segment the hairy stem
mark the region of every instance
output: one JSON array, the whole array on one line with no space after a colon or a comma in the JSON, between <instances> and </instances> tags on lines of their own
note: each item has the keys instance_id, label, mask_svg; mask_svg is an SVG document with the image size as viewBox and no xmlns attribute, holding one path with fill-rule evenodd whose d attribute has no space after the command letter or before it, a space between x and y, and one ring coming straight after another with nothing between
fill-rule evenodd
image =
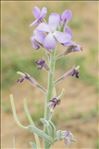
<instances>
[{"instance_id":1,"label":"hairy stem","mask_svg":"<svg viewBox=\"0 0 99 149\"><path fill-rule=\"evenodd\" d=\"M48 107L48 103L51 98L52 98L53 94L54 84L55 86L54 79L55 81L54 76L55 69L56 55L56 50L53 50L50 55L49 63L49 67L48 82L48 88L47 95L45 101L45 105L44 118L47 120L49 120L50 116L50 112ZM51 146L47 143L49 142L44 141L44 149L49 149L50 147ZM44 128L44 130L47 134L47 130L45 125Z\"/></svg>"}]
</instances>

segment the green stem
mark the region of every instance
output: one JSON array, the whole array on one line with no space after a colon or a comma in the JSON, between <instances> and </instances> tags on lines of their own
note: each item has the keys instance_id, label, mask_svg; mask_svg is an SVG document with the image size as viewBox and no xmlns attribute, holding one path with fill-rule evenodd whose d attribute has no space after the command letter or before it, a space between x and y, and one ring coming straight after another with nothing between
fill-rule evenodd
<instances>
[{"instance_id":1,"label":"green stem","mask_svg":"<svg viewBox=\"0 0 99 149\"><path fill-rule=\"evenodd\" d=\"M50 112L48 107L48 103L51 98L53 97L53 94L54 84L55 86L54 81L54 75L55 69L56 55L56 50L54 49L51 53L50 55L49 66L48 82L48 87L47 96L45 101L45 105L44 118L47 120L49 120L50 116ZM45 139L44 144L44 149L49 149L50 147L48 143L48 141L47 143ZM47 130L45 125L44 128L44 130L47 134Z\"/></svg>"}]
</instances>

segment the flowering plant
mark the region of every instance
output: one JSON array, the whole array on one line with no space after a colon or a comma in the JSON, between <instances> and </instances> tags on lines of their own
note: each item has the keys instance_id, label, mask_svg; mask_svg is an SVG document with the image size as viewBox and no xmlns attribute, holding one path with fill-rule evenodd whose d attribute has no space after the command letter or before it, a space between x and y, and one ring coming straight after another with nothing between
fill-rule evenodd
<instances>
[{"instance_id":1,"label":"flowering plant","mask_svg":"<svg viewBox=\"0 0 99 149\"><path fill-rule=\"evenodd\" d=\"M75 139L73 135L70 131L66 130L56 130L56 127L52 120L53 113L56 107L61 103L61 99L63 95L64 90L58 95L56 91L56 85L66 78L67 77L74 77L79 78L79 66L74 66L60 77L57 79L55 79L55 67L57 60L61 58L70 53L82 51L82 47L78 44L73 41L72 36L72 32L68 25L68 23L72 18L72 14L71 10L66 10L61 14L55 13L51 13L48 18L48 22L46 22L45 17L47 13L47 8L43 7L41 10L37 7L34 7L33 12L35 19L30 25L30 27L35 26L31 40L33 48L33 49L37 50L41 48L41 47L45 49L45 53L47 53L48 59L49 60L42 59L42 58L36 61L35 64L36 64L38 69L45 69L48 73L48 85L47 89L46 89L27 73L24 73L19 71L17 72L21 77L16 81L21 84L24 80L28 80L29 83L34 86L41 90L45 95L44 117L40 119L43 124L44 128L44 130L42 130L36 127L30 114L28 110L27 104L25 100L24 103L24 107L26 115L30 123L28 126L23 126L25 125L21 124L17 116L15 107L13 99L13 95L10 95L10 97L14 118L19 126L25 129L30 131L34 134L35 138L35 143L31 142L33 149L39 149L41 148L41 144L39 138L39 137L43 139L44 143L44 149L50 149L53 144L57 141L65 139L64 140L65 144L67 145L72 143ZM56 46L58 43L62 45L66 50L60 54L58 56Z\"/></svg>"}]
</instances>

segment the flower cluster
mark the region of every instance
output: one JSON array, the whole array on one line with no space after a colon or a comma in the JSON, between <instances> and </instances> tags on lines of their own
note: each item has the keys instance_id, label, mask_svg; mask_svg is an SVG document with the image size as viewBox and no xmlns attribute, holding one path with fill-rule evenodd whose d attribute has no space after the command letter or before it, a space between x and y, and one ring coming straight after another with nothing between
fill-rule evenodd
<instances>
[{"instance_id":1,"label":"flower cluster","mask_svg":"<svg viewBox=\"0 0 99 149\"><path fill-rule=\"evenodd\" d=\"M38 48L42 47L46 48L49 51L51 51L56 48L56 44L59 43L64 46L67 46L68 48L67 52L64 54L70 53L72 51L81 51L81 49L80 45L72 41L72 32L70 28L68 27L68 23L72 18L72 12L70 10L66 10L61 14L56 13L52 13L49 15L48 22L44 21L46 20L44 19L47 13L47 10L44 6L41 11L38 7L34 7L33 14L36 19L31 25L31 26L36 25L36 27L31 38L32 45L34 49L40 49Z\"/></svg>"}]
</instances>

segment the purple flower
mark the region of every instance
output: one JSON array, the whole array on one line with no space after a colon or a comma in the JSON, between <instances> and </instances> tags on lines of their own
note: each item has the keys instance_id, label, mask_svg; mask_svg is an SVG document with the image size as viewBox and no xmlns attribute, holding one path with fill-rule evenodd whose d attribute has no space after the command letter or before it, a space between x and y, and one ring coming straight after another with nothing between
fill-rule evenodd
<instances>
[{"instance_id":1,"label":"purple flower","mask_svg":"<svg viewBox=\"0 0 99 149\"><path fill-rule=\"evenodd\" d=\"M46 60L40 59L35 62L37 64L37 68L39 69L46 68L44 69L49 70L48 66L45 61Z\"/></svg>"},{"instance_id":2,"label":"purple flower","mask_svg":"<svg viewBox=\"0 0 99 149\"><path fill-rule=\"evenodd\" d=\"M45 34L42 32L36 30L33 32L33 36L31 37L32 47L37 50L38 48L39 50L40 46L43 46L43 42L45 38Z\"/></svg>"},{"instance_id":3,"label":"purple flower","mask_svg":"<svg viewBox=\"0 0 99 149\"><path fill-rule=\"evenodd\" d=\"M67 23L71 20L72 16L72 14L71 10L66 10L60 15L60 19L61 21L60 22L61 26L61 30L63 30L63 31L68 33L71 34L72 37L72 33L71 30L67 25Z\"/></svg>"},{"instance_id":4,"label":"purple flower","mask_svg":"<svg viewBox=\"0 0 99 149\"><path fill-rule=\"evenodd\" d=\"M64 44L70 41L71 39L71 34L67 32L62 32L58 31L59 26L60 22L60 15L56 13L52 13L49 17L48 24L46 23L42 23L38 25L37 30L40 31L41 31L47 34L43 42L43 46L50 51L54 49L55 49L56 45L56 43L57 41L62 44Z\"/></svg>"},{"instance_id":5,"label":"purple flower","mask_svg":"<svg viewBox=\"0 0 99 149\"><path fill-rule=\"evenodd\" d=\"M41 10L37 7L34 7L33 12L33 14L36 20L31 23L30 26L37 25L43 21L44 17L45 17L47 12L47 8L43 7Z\"/></svg>"},{"instance_id":6,"label":"purple flower","mask_svg":"<svg viewBox=\"0 0 99 149\"><path fill-rule=\"evenodd\" d=\"M64 141L66 145L70 145L71 143L75 141L73 134L69 131L64 131L63 133L64 137Z\"/></svg>"},{"instance_id":7,"label":"purple flower","mask_svg":"<svg viewBox=\"0 0 99 149\"><path fill-rule=\"evenodd\" d=\"M56 106L59 105L61 101L59 101L61 100L56 97L55 97L53 98L49 101L49 102L48 106L51 112L52 111L53 111Z\"/></svg>"},{"instance_id":8,"label":"purple flower","mask_svg":"<svg viewBox=\"0 0 99 149\"><path fill-rule=\"evenodd\" d=\"M61 14L60 19L61 17L61 24L64 25L70 21L72 17L72 13L71 10L66 10Z\"/></svg>"}]
</instances>

